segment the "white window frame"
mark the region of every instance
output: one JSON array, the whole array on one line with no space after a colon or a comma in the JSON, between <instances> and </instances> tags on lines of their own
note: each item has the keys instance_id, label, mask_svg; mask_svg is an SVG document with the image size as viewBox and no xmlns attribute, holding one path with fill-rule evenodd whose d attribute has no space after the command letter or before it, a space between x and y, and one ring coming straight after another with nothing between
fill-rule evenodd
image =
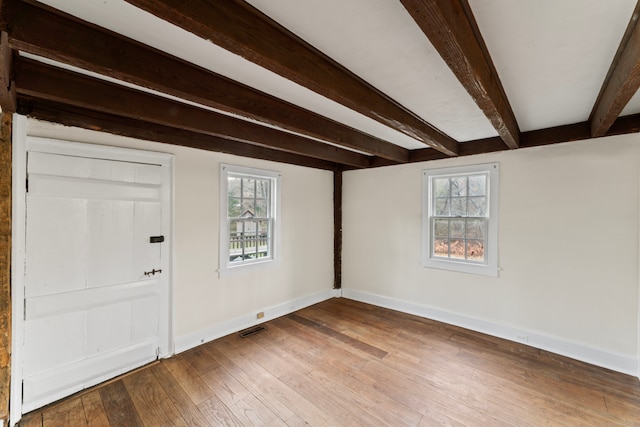
<instances>
[{"instance_id":1,"label":"white window frame","mask_svg":"<svg viewBox=\"0 0 640 427\"><path fill-rule=\"evenodd\" d=\"M222 277L232 272L247 271L271 265L275 265L279 259L280 227L279 215L280 207L280 180L281 174L278 172L249 167L226 164L221 164L220 171L220 216L219 276ZM271 233L269 245L269 256L252 260L245 260L239 263L230 263L230 232L228 214L228 179L229 175L271 180L271 190L270 205Z\"/></svg>"},{"instance_id":2,"label":"white window frame","mask_svg":"<svg viewBox=\"0 0 640 427\"><path fill-rule=\"evenodd\" d=\"M423 170L422 182L422 263L423 267L447 270L496 277L498 276L498 215L499 164L494 163ZM487 172L489 181L487 187L487 229L485 239L485 263L464 260L439 258L433 256L433 242L431 224L433 209L432 183L435 178L470 175L478 174Z\"/></svg>"}]
</instances>

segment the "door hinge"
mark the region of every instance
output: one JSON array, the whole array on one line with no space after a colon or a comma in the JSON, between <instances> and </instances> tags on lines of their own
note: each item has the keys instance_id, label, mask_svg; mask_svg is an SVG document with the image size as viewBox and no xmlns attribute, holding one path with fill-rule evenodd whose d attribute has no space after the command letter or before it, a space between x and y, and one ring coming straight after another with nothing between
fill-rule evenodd
<instances>
[{"instance_id":1,"label":"door hinge","mask_svg":"<svg viewBox=\"0 0 640 427\"><path fill-rule=\"evenodd\" d=\"M29 180L30 179L26 178L25 183L26 192L28 193L29 191Z\"/></svg>"}]
</instances>

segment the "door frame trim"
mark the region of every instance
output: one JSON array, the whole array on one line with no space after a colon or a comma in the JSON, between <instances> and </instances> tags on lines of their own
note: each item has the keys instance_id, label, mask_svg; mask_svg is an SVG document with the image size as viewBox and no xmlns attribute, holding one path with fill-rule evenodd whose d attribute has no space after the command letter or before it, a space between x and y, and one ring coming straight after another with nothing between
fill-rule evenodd
<instances>
[{"instance_id":1,"label":"door frame trim","mask_svg":"<svg viewBox=\"0 0 640 427\"><path fill-rule=\"evenodd\" d=\"M94 144L90 142L73 142L52 138L29 136L27 128L27 117L14 114L13 142L12 208L13 222L12 235L13 241L11 270L12 278L12 356L10 425L14 426L22 417L22 352L24 333L24 280L26 257L26 201L27 151L32 151L97 158L110 160L159 164L162 168L162 233L165 237L161 260L161 270L168 273L161 275L162 296L160 304L167 309L161 311L159 338L159 357L168 357L174 354L174 310L172 286L173 280L173 244L174 156L171 154L119 147Z\"/></svg>"},{"instance_id":2,"label":"door frame trim","mask_svg":"<svg viewBox=\"0 0 640 427\"><path fill-rule=\"evenodd\" d=\"M11 287L12 303L12 348L9 425L13 426L22 418L22 361L24 318L24 285L26 234L26 153L27 118L21 115L13 114L12 143L12 233Z\"/></svg>"}]
</instances>

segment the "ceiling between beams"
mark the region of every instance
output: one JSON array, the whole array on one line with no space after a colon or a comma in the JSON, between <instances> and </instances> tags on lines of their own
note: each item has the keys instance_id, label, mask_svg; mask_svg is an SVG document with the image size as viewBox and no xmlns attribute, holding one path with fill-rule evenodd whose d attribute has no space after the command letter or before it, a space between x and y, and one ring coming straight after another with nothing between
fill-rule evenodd
<instances>
[{"instance_id":1,"label":"ceiling between beams","mask_svg":"<svg viewBox=\"0 0 640 427\"><path fill-rule=\"evenodd\" d=\"M640 8L635 0L543 0L514 2L510 0L234 0L211 2L166 0L3 0L0 13L0 68L0 104L4 111L16 111L41 119L168 143L333 170L371 167L542 145L640 130L640 28L637 24Z\"/></svg>"}]
</instances>

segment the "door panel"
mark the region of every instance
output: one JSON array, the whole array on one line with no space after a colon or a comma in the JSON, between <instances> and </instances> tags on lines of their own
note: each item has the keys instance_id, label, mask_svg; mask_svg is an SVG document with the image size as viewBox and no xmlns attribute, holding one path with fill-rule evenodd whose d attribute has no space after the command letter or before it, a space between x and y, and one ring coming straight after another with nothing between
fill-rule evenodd
<instances>
[{"instance_id":1,"label":"door panel","mask_svg":"<svg viewBox=\"0 0 640 427\"><path fill-rule=\"evenodd\" d=\"M43 318L29 320L25 324L25 335L29 337L38 336L37 340L30 339L25 356L23 367L25 372L44 372L50 370L56 366L66 365L82 358L84 351L84 342L73 338L84 335L84 327L86 314L81 311L60 314ZM60 335L59 331L65 331L64 335Z\"/></svg>"},{"instance_id":2,"label":"door panel","mask_svg":"<svg viewBox=\"0 0 640 427\"><path fill-rule=\"evenodd\" d=\"M157 165L29 152L27 169L29 184L27 195L24 362L23 412L31 410L155 359L159 345L160 304L162 291L160 273L144 274L161 268L161 244L149 242L149 237L162 234L161 167Z\"/></svg>"},{"instance_id":3,"label":"door panel","mask_svg":"<svg viewBox=\"0 0 640 427\"><path fill-rule=\"evenodd\" d=\"M93 332L87 336L85 355L89 357L97 354L126 346L130 343L132 337L131 330L132 304L129 300L118 303L91 309L87 311L87 329Z\"/></svg>"},{"instance_id":4,"label":"door panel","mask_svg":"<svg viewBox=\"0 0 640 427\"><path fill-rule=\"evenodd\" d=\"M134 221L134 202L128 201L102 200L92 200L88 202L87 262L87 280L86 287L90 288L129 282L140 278L141 274L134 273L134 266L138 261L133 259ZM144 270L141 265L138 270Z\"/></svg>"},{"instance_id":5,"label":"door panel","mask_svg":"<svg viewBox=\"0 0 640 427\"><path fill-rule=\"evenodd\" d=\"M147 340L124 348L119 351L100 355L90 358L83 358L72 363L68 363L57 368L44 371L25 377L23 381L23 412L27 412L114 377L150 362L149 355L154 353L158 343L154 340ZM89 377L87 372L95 373Z\"/></svg>"},{"instance_id":6,"label":"door panel","mask_svg":"<svg viewBox=\"0 0 640 427\"><path fill-rule=\"evenodd\" d=\"M26 245L29 250L28 264L39 267L29 269L25 279L25 297L28 298L76 290L84 288L86 258L85 241L86 231L83 226L86 222L86 201L77 199L32 198L29 200L27 241ZM40 240L52 243L46 245L38 244ZM50 220L55 217L55 221Z\"/></svg>"},{"instance_id":7,"label":"door panel","mask_svg":"<svg viewBox=\"0 0 640 427\"><path fill-rule=\"evenodd\" d=\"M145 340L153 338L157 334L158 324L153 320L159 316L159 296L156 294L144 297L132 301L132 339L135 341Z\"/></svg>"}]
</instances>

